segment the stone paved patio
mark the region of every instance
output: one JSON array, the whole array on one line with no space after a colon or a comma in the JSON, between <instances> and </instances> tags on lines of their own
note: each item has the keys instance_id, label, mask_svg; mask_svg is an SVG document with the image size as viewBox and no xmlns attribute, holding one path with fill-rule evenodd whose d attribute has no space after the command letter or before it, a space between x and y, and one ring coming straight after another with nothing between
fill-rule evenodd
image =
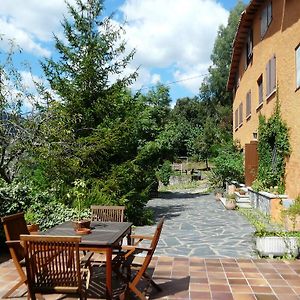
<instances>
[{"instance_id":1,"label":"stone paved patio","mask_svg":"<svg viewBox=\"0 0 300 300\"><path fill-rule=\"evenodd\" d=\"M179 300L252 300L289 300L300 299L300 261L270 260L254 258L253 243L251 236L253 229L242 216L235 211L228 211L210 195L199 193L176 192L162 195L158 198L151 200L148 205L155 210L156 221L164 214L166 219L160 242L150 267L154 279L162 287L162 292L151 291L150 299ZM0 298L12 286L18 281L18 275L10 259L0 264ZM95 272L87 294L89 299L99 299L99 294L105 290L104 279ZM15 293L14 299L26 299L26 290L24 286ZM136 232L153 233L155 226L150 226L135 229ZM49 300L61 298L62 295L49 295L44 298Z\"/></svg>"},{"instance_id":2,"label":"stone paved patio","mask_svg":"<svg viewBox=\"0 0 300 300\"><path fill-rule=\"evenodd\" d=\"M230 257L241 258L246 258L257 257L253 248L254 244L252 236L254 229L243 216L236 211L232 211L226 210L219 200L217 202L212 194L206 194L195 191L191 193L184 192L160 193L159 197L148 202L148 206L154 210L156 221L164 215L166 219L158 247L156 251L156 255L174 256L185 256L189 257L196 256L204 258L226 258ZM135 233L150 233L154 231L156 225L152 226L139 227L135 229Z\"/></svg>"},{"instance_id":3,"label":"stone paved patio","mask_svg":"<svg viewBox=\"0 0 300 300\"><path fill-rule=\"evenodd\" d=\"M300 299L300 261L267 260L239 259L206 259L194 257L168 257L163 256L154 258L151 264L155 281L161 285L162 292L153 292L149 299L180 300L201 300L203 299L210 300L289 300ZM13 285L17 282L18 275L11 261L0 264L0 297ZM99 290L103 289L103 278L99 283L99 278L93 276L88 293L88 299L101 299L94 294ZM27 290L23 287L16 292L13 299L26 299L26 295L21 295ZM48 300L59 299L59 295L49 295L44 297Z\"/></svg>"}]
</instances>

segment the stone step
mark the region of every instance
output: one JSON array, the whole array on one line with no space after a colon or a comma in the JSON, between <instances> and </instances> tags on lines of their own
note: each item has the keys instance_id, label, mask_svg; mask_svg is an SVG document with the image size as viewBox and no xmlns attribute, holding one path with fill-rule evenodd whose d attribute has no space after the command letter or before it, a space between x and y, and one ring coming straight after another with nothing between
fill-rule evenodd
<instances>
[{"instance_id":1,"label":"stone step","mask_svg":"<svg viewBox=\"0 0 300 300\"><path fill-rule=\"evenodd\" d=\"M251 203L249 202L237 202L237 206L240 208L250 208L248 209L252 208Z\"/></svg>"}]
</instances>

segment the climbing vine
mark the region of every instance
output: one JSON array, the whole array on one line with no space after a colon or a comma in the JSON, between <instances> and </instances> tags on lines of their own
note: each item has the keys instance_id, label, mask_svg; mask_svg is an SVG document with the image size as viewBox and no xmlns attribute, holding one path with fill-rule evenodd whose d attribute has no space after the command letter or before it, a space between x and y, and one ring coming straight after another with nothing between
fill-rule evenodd
<instances>
[{"instance_id":1,"label":"climbing vine","mask_svg":"<svg viewBox=\"0 0 300 300\"><path fill-rule=\"evenodd\" d=\"M258 147L259 163L257 180L253 183L254 188L268 190L272 189L272 187L278 187L278 192L283 194L285 189L284 180L286 160L290 153L290 146L287 126L281 117L280 109L280 105L277 92L277 98L274 112L268 121L264 116L260 116L259 120L258 137L259 135Z\"/></svg>"}]
</instances>

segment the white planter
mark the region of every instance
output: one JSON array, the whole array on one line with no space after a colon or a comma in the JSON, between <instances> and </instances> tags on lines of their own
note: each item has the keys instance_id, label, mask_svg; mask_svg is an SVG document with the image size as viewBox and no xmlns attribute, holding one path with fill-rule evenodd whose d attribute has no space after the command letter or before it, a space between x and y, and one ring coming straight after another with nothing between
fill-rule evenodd
<instances>
[{"instance_id":1,"label":"white planter","mask_svg":"<svg viewBox=\"0 0 300 300\"><path fill-rule=\"evenodd\" d=\"M296 257L299 253L298 239L295 237L279 237L273 236L271 237L257 237L256 240L256 246L258 253L259 251L260 256L271 256L269 257L277 256L281 256L288 255Z\"/></svg>"}]
</instances>

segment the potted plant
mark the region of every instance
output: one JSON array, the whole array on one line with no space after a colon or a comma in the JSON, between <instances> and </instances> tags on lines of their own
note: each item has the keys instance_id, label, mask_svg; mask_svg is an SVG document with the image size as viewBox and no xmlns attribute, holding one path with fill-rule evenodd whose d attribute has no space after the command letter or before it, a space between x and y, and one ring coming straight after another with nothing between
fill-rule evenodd
<instances>
[{"instance_id":1,"label":"potted plant","mask_svg":"<svg viewBox=\"0 0 300 300\"><path fill-rule=\"evenodd\" d=\"M221 197L223 197L224 191L224 189L218 187L214 189L214 193L215 197L216 200L220 200Z\"/></svg>"},{"instance_id":2,"label":"potted plant","mask_svg":"<svg viewBox=\"0 0 300 300\"><path fill-rule=\"evenodd\" d=\"M231 210L235 209L236 205L236 203L235 194L227 194L226 199L226 203L225 205L226 209Z\"/></svg>"},{"instance_id":3,"label":"potted plant","mask_svg":"<svg viewBox=\"0 0 300 300\"><path fill-rule=\"evenodd\" d=\"M84 207L84 203L86 198L87 190L85 181L81 179L78 179L74 181L74 186L72 190L72 194L74 198L74 204L76 211L76 216L77 214L76 220L73 220L73 223L74 229L77 233L82 234L86 234L90 232L90 226L91 220L89 219L85 219Z\"/></svg>"},{"instance_id":4,"label":"potted plant","mask_svg":"<svg viewBox=\"0 0 300 300\"><path fill-rule=\"evenodd\" d=\"M37 232L39 231L38 218L38 216L30 209L28 209L25 214L24 216L26 221L28 230L30 233Z\"/></svg>"}]
</instances>

